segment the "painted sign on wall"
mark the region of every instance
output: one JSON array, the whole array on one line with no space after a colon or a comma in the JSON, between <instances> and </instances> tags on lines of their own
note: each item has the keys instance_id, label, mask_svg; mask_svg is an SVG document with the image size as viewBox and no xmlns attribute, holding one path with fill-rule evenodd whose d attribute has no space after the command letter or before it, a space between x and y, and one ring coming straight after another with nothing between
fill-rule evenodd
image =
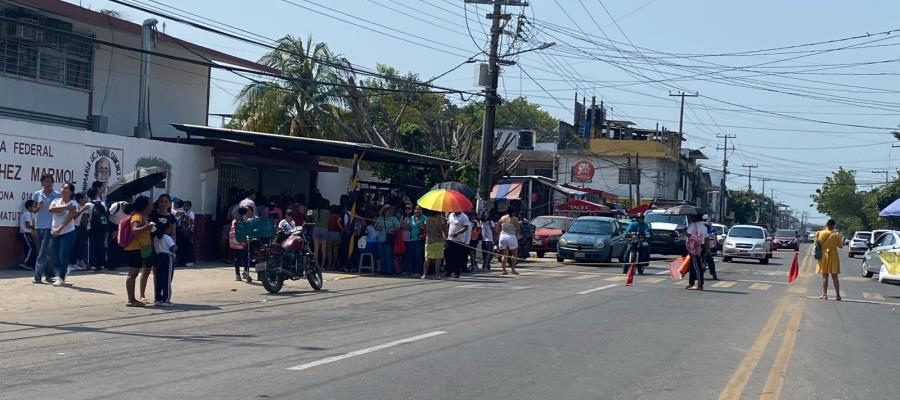
<instances>
[{"instance_id":1,"label":"painted sign on wall","mask_svg":"<svg viewBox=\"0 0 900 400\"><path fill-rule=\"evenodd\" d=\"M210 148L97 133L67 128L0 119L0 227L17 227L24 203L35 191L40 189L40 177L44 174L53 174L56 190L64 182L73 182L78 191L85 192L95 180L111 184L139 166L163 166L169 177L162 186L147 195L156 195L166 192L181 198L193 200L198 213L203 213L205 208L200 199L208 197L215 199L215 193L207 194L202 193L201 172L214 169L213 159ZM173 183L171 177L176 170L179 177L178 182Z\"/></svg>"},{"instance_id":2,"label":"painted sign on wall","mask_svg":"<svg viewBox=\"0 0 900 400\"><path fill-rule=\"evenodd\" d=\"M594 175L595 171L593 164L589 161L585 160L581 160L574 164L572 168L572 177L574 181L585 182L591 181Z\"/></svg>"}]
</instances>

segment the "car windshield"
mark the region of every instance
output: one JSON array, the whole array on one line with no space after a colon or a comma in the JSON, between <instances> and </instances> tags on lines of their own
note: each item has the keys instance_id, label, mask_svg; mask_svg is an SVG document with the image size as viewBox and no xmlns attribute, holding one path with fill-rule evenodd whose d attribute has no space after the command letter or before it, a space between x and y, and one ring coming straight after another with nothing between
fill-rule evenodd
<instances>
[{"instance_id":1,"label":"car windshield","mask_svg":"<svg viewBox=\"0 0 900 400\"><path fill-rule=\"evenodd\" d=\"M796 235L796 231L792 230L777 230L775 234L775 236L780 237L795 237Z\"/></svg>"},{"instance_id":2,"label":"car windshield","mask_svg":"<svg viewBox=\"0 0 900 400\"><path fill-rule=\"evenodd\" d=\"M713 227L716 235L721 235L725 233L725 228L722 226L715 226Z\"/></svg>"},{"instance_id":3,"label":"car windshield","mask_svg":"<svg viewBox=\"0 0 900 400\"><path fill-rule=\"evenodd\" d=\"M566 224L567 220L563 218L558 218L536 217L532 222L536 229L553 229L562 230L566 228Z\"/></svg>"},{"instance_id":4,"label":"car windshield","mask_svg":"<svg viewBox=\"0 0 900 400\"><path fill-rule=\"evenodd\" d=\"M575 220L571 225L567 233L587 234L604 235L608 235L612 233L612 225L609 221L589 220Z\"/></svg>"},{"instance_id":5,"label":"car windshield","mask_svg":"<svg viewBox=\"0 0 900 400\"><path fill-rule=\"evenodd\" d=\"M864 240L868 240L871 238L872 234L867 232L865 233L856 233L856 239Z\"/></svg>"},{"instance_id":6,"label":"car windshield","mask_svg":"<svg viewBox=\"0 0 900 400\"><path fill-rule=\"evenodd\" d=\"M742 238L763 239L766 237L762 229L758 228L750 227L734 227L729 232L728 236L736 238Z\"/></svg>"},{"instance_id":7,"label":"car windshield","mask_svg":"<svg viewBox=\"0 0 900 400\"><path fill-rule=\"evenodd\" d=\"M687 224L686 216L682 215L674 214L650 213L645 216L645 222L650 223L656 222L669 223L686 226Z\"/></svg>"}]
</instances>

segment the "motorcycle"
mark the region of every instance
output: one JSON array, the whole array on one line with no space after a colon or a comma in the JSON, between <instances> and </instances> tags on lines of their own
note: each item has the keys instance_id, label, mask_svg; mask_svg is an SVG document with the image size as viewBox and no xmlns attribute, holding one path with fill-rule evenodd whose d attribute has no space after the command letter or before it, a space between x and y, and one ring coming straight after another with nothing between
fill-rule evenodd
<instances>
[{"instance_id":1,"label":"motorcycle","mask_svg":"<svg viewBox=\"0 0 900 400\"><path fill-rule=\"evenodd\" d=\"M641 253L641 249L647 246L646 241L636 234L632 233L626 236L627 250L624 261L623 273L627 273L630 265L635 265L638 275L644 275L645 262L642 262L640 255Z\"/></svg>"},{"instance_id":2,"label":"motorcycle","mask_svg":"<svg viewBox=\"0 0 900 400\"><path fill-rule=\"evenodd\" d=\"M256 271L258 275L258 279L269 293L278 293L282 288L285 280L299 280L305 276L312 288L317 291L321 290L324 281L321 267L318 264L315 255L311 250L308 232L312 230L313 224L307 224L287 232L279 231L272 242L264 245L259 250L256 265Z\"/></svg>"}]
</instances>

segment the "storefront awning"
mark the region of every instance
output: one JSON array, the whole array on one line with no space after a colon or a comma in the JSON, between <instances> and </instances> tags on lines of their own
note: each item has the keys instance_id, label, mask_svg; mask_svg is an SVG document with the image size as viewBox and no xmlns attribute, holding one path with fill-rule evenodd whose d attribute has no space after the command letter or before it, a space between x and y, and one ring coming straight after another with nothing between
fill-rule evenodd
<instances>
[{"instance_id":1,"label":"storefront awning","mask_svg":"<svg viewBox=\"0 0 900 400\"><path fill-rule=\"evenodd\" d=\"M362 160L369 161L411 165L427 167L446 167L456 164L456 162L441 158L423 155L400 150L391 149L366 143L356 143L332 140L278 135L256 132L187 124L171 124L177 129L187 134L188 139L201 137L203 138L251 143L256 146L265 147L291 152L298 152L313 155L334 157L350 159L355 155L364 155Z\"/></svg>"},{"instance_id":2,"label":"storefront awning","mask_svg":"<svg viewBox=\"0 0 900 400\"><path fill-rule=\"evenodd\" d=\"M521 197L522 183L497 183L492 189L490 196L491 199L519 200Z\"/></svg>"},{"instance_id":3,"label":"storefront awning","mask_svg":"<svg viewBox=\"0 0 900 400\"><path fill-rule=\"evenodd\" d=\"M599 204L583 200L577 199L566 203L560 204L555 207L557 211L586 213L593 212L604 212L609 211L609 207Z\"/></svg>"}]
</instances>

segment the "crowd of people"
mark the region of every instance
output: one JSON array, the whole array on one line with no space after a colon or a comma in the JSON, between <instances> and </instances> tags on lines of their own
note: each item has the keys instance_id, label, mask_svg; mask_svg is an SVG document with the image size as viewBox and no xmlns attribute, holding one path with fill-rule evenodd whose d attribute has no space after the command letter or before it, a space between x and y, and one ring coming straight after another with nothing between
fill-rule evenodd
<instances>
[{"instance_id":1,"label":"crowd of people","mask_svg":"<svg viewBox=\"0 0 900 400\"><path fill-rule=\"evenodd\" d=\"M24 256L20 266L34 272L33 284L49 283L58 287L66 285L66 278L71 271L93 271L114 270L124 262L128 268L128 277L126 281L127 305L137 307L147 305L146 289L151 269L154 276L154 303L159 306L171 306L171 282L175 266L194 266L193 237L195 217L190 200L173 200L169 194L161 194L154 203L147 196L140 196L129 202L123 201L106 204L106 184L97 180L84 192L77 192L74 183L63 183L57 191L53 175L47 174L40 177L41 187L25 204L20 217L19 230ZM140 275L139 298L135 294L135 286Z\"/></svg>"},{"instance_id":2,"label":"crowd of people","mask_svg":"<svg viewBox=\"0 0 900 400\"><path fill-rule=\"evenodd\" d=\"M386 275L418 276L424 279L431 273L439 278L453 276L480 269L489 270L496 252L506 255L501 261L504 275L508 264L512 274L517 274L515 267L516 250L521 239L520 220L514 211L502 216L493 214L478 218L473 212L440 213L426 210L414 204L406 195L379 200L374 196L366 196L357 205L355 214L349 196L342 196L337 204L332 204L318 193L313 193L308 202L304 194L261 196L253 190L230 189L228 193L228 208L221 211L225 219L222 232L222 241L231 250L235 271L235 280L252 282L250 271L253 250L246 241L242 242L235 238L236 224L249 221L255 218L270 218L277 231L288 232L307 223L311 228L312 250L318 262L325 270L354 271L358 269L362 255L369 254L376 263L375 273Z\"/></svg>"}]
</instances>

